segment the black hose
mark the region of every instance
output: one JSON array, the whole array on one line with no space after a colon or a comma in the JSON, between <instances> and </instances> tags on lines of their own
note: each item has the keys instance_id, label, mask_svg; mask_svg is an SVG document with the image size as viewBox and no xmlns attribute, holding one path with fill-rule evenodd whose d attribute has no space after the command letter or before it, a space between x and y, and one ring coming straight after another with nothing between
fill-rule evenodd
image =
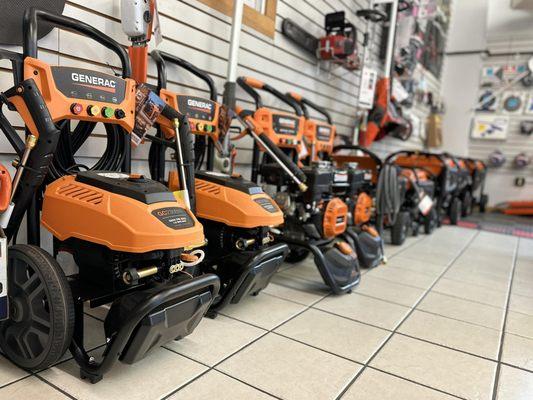
<instances>
[{"instance_id":1,"label":"black hose","mask_svg":"<svg viewBox=\"0 0 533 400\"><path fill-rule=\"evenodd\" d=\"M376 194L376 204L377 226L381 234L383 230L383 223L386 218L390 225L393 225L400 210L402 200L401 199L397 169L394 165L386 164L382 168L378 180Z\"/></svg>"},{"instance_id":2,"label":"black hose","mask_svg":"<svg viewBox=\"0 0 533 400\"><path fill-rule=\"evenodd\" d=\"M80 121L74 130L71 131L71 122L65 119L57 124L61 132L59 141L50 170L49 177L53 180L58 179L63 176L74 174L82 169L91 170L119 171L125 158L125 143L124 136L128 134L122 128L117 125L111 124L104 124L106 132L106 148L102 156L92 167L88 168L78 163L75 159L75 154L88 139L92 133L96 124L89 122Z\"/></svg>"}]
</instances>

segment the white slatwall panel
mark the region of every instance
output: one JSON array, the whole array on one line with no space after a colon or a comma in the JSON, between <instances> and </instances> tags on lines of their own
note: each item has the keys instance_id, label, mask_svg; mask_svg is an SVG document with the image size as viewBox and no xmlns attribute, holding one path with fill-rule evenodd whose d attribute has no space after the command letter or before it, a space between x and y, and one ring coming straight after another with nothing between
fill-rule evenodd
<instances>
[{"instance_id":1,"label":"white slatwall panel","mask_svg":"<svg viewBox=\"0 0 533 400\"><path fill-rule=\"evenodd\" d=\"M532 166L522 169L516 169L513 165L513 160L516 155L523 152L533 157L533 138L525 135L520 134L520 121L533 121L533 115L518 114L520 115L510 115L510 124L506 140L499 141L474 139L470 138L468 148L470 156L484 160L488 160L488 154L499 148L505 155L508 161L500 168L491 168L487 185L487 191L491 199L491 204L495 204L509 200L530 200L533 192L533 173ZM527 57L488 57L483 62L483 66L502 65L507 65L507 63L526 62ZM514 182L515 177L525 177L529 184L523 187L515 187ZM517 84L510 91L522 91L528 94L533 94L533 88L524 88L521 84ZM491 44L491 50L503 52L507 48L500 42Z\"/></svg>"}]
</instances>

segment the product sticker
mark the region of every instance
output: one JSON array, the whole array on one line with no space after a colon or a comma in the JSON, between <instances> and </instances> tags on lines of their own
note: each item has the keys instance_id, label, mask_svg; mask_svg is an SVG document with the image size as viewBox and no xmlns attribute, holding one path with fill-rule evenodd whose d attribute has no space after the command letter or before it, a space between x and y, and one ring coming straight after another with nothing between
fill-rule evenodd
<instances>
[{"instance_id":1,"label":"product sticker","mask_svg":"<svg viewBox=\"0 0 533 400\"><path fill-rule=\"evenodd\" d=\"M154 124L165 106L165 102L151 90L148 86L142 84L137 86L136 99L136 108L135 125L131 135L131 141L136 148L143 140L148 131Z\"/></svg>"}]
</instances>

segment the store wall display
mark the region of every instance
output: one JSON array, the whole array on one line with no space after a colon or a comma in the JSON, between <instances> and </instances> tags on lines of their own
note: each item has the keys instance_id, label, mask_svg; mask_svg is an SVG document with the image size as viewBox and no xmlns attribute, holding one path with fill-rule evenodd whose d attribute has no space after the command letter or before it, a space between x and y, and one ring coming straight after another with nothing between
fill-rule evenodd
<instances>
[{"instance_id":1,"label":"store wall display","mask_svg":"<svg viewBox=\"0 0 533 400\"><path fill-rule=\"evenodd\" d=\"M509 122L509 117L504 116L482 115L476 115L473 120L471 132L471 138L474 139L497 140L505 140L507 137Z\"/></svg>"},{"instance_id":2,"label":"store wall display","mask_svg":"<svg viewBox=\"0 0 533 400\"><path fill-rule=\"evenodd\" d=\"M517 115L522 114L524 109L525 100L527 97L527 93L521 92L515 91L517 92L506 92L502 94L501 109L502 113L506 114L510 114Z\"/></svg>"},{"instance_id":3,"label":"store wall display","mask_svg":"<svg viewBox=\"0 0 533 400\"><path fill-rule=\"evenodd\" d=\"M494 91L490 90L481 90L478 99L479 102L476 111L485 112L496 112L499 108L500 102L500 98L494 95Z\"/></svg>"},{"instance_id":4,"label":"store wall display","mask_svg":"<svg viewBox=\"0 0 533 400\"><path fill-rule=\"evenodd\" d=\"M521 169L525 168L531 164L531 157L525 153L521 152L515 156L513 163L515 167L516 168Z\"/></svg>"},{"instance_id":5,"label":"store wall display","mask_svg":"<svg viewBox=\"0 0 533 400\"><path fill-rule=\"evenodd\" d=\"M488 159L490 167L494 167L498 168L504 165L506 161L506 157L501 150L494 150L493 152L489 154Z\"/></svg>"},{"instance_id":6,"label":"store wall display","mask_svg":"<svg viewBox=\"0 0 533 400\"><path fill-rule=\"evenodd\" d=\"M533 121L529 120L525 120L527 121L521 121L520 124L520 133L524 135L530 136L533 132Z\"/></svg>"}]
</instances>

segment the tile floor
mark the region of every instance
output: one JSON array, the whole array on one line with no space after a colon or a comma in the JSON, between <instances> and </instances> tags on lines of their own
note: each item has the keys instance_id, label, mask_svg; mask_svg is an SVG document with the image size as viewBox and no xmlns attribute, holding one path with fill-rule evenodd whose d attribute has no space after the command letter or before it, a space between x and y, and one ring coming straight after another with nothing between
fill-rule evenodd
<instances>
[{"instance_id":1,"label":"tile floor","mask_svg":"<svg viewBox=\"0 0 533 400\"><path fill-rule=\"evenodd\" d=\"M497 399L506 400L533 399L533 240L444 226L429 237L410 238L403 247L387 247L388 264L365 272L361 284L351 295L331 296L324 286L312 262L308 260L296 266L285 265L264 293L229 308L215 320L205 319L191 336L156 350L151 356L132 366L119 364L100 383L93 385L79 380L77 367L67 354L62 362L47 370L31 374L19 369L0 356L0 399L195 399L396 399ZM95 355L102 351L102 311L97 310L86 316L91 346Z\"/></svg>"}]
</instances>

